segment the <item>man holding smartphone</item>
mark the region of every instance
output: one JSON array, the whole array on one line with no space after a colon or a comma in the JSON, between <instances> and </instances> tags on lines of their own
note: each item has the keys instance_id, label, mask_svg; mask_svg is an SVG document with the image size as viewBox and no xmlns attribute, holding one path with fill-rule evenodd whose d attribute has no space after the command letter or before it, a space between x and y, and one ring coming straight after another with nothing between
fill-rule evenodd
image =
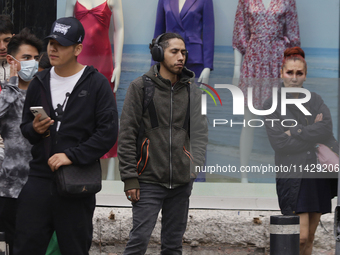
<instances>
[{"instance_id":1,"label":"man holding smartphone","mask_svg":"<svg viewBox=\"0 0 340 255\"><path fill-rule=\"evenodd\" d=\"M14 255L24 255L29 254L44 255L54 229L57 235L60 250L63 255L87 255L92 242L92 219L95 206L95 194L80 198L68 197L61 196L56 189L55 175L60 166L73 164L82 165L90 164L97 160L113 146L116 140L118 127L118 117L115 101L108 80L93 67L84 66L77 62L77 56L82 52L82 42L85 35L84 28L78 20L72 17L57 19L52 26L51 33L48 37L49 41L47 51L52 67L38 73L36 78L32 81L28 90L24 107L21 128L23 135L33 144L32 153L33 158L30 162L30 171L28 180L19 197L17 223L21 227L17 229L14 247ZM40 121L40 114L34 117L30 110L31 106L44 106L48 105L46 111L50 117Z\"/></svg>"},{"instance_id":2,"label":"man holding smartphone","mask_svg":"<svg viewBox=\"0 0 340 255\"><path fill-rule=\"evenodd\" d=\"M43 43L26 29L23 29L21 32L13 37L8 45L7 54L7 62L10 66L10 79L4 83L2 92L0 94L0 133L4 140L5 146L4 160L0 172L0 232L5 232L6 240L10 248L10 254L13 254L13 245L15 229L15 220L17 204L17 199L22 188L27 180L29 169L28 163L31 159L31 146L27 140L22 136L20 128L23 107L26 94L29 83L33 76L38 70L38 62Z\"/></svg>"}]
</instances>

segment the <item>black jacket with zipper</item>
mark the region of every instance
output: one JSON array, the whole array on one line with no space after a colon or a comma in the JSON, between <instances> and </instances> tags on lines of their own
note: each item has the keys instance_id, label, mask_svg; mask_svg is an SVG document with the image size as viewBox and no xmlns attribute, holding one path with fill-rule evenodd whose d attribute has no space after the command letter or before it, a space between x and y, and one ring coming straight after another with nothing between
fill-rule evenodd
<instances>
[{"instance_id":1,"label":"black jacket with zipper","mask_svg":"<svg viewBox=\"0 0 340 255\"><path fill-rule=\"evenodd\" d=\"M304 115L295 105L287 104L286 115L282 115L281 102L281 94L279 90L277 108L274 113L266 116L266 119L277 119L274 122L266 121L266 129L270 143L275 152L275 166L286 166L290 171L281 171L276 174L276 186L279 204L282 214L286 215L290 215L294 214L296 209L298 196L300 190L301 178L306 178L305 174L311 174L304 170L307 164L307 160L310 155L315 153L315 147L316 143L320 143L328 145L333 151L338 153L339 149L337 142L333 137L332 128L332 123L330 111L318 94L311 92L311 99L302 105L313 115L309 116ZM336 192L337 179L328 179L334 196ZM269 109L272 105L272 98L265 100L264 109ZM324 114L322 121L314 123L315 117L320 113ZM290 129L291 136L288 136L285 132ZM287 120L284 123L285 127L280 123L284 120ZM291 94L287 94L287 98L292 98ZM295 120L298 124L294 127L295 123L291 120ZM299 94L300 98L303 94ZM312 169L309 165L308 169ZM330 175L326 173L328 178Z\"/></svg>"},{"instance_id":2,"label":"black jacket with zipper","mask_svg":"<svg viewBox=\"0 0 340 255\"><path fill-rule=\"evenodd\" d=\"M178 81L172 86L171 81L161 77L158 71L160 64L155 64L146 74L155 84L155 90L153 98L158 122L158 126L153 128L151 122L149 110L143 112L144 86L142 77L135 79L129 86L125 99L120 121L120 129L118 147L119 167L122 180L125 184L124 190L134 189L139 188L139 182L158 184L171 189L189 183L191 178L195 177L193 171L193 165L204 166L205 152L208 139L208 133L206 117L201 115L201 92L194 83L194 73L185 68L180 76ZM137 172L137 161L136 157L137 153L136 146L141 120L144 123L145 129L143 136L144 145L149 146L145 149L142 149L142 156L145 160L145 168L139 175ZM183 128L186 118L189 97L190 99L190 131ZM190 98L187 92L190 91ZM186 88L190 85L190 89Z\"/></svg>"},{"instance_id":3,"label":"black jacket with zipper","mask_svg":"<svg viewBox=\"0 0 340 255\"><path fill-rule=\"evenodd\" d=\"M111 88L107 79L92 66L87 66L70 95L62 117L61 124L58 131L56 131L56 124L49 127L50 135L50 142L46 143L46 135L38 134L33 128L33 121L34 117L30 110L30 106L43 106L41 96L45 94L49 108L45 110L52 120L56 118L52 104L50 86L50 68L38 73L31 82L28 89L23 111L21 130L23 134L33 146L31 151L33 158L30 162L30 176L35 176L53 179L54 175L47 163L48 158L56 153L65 153L73 164L87 164L99 159L103 155L113 146L117 138L118 124L118 118L116 104ZM46 156L46 151L51 152ZM45 147L49 145L50 149Z\"/></svg>"}]
</instances>

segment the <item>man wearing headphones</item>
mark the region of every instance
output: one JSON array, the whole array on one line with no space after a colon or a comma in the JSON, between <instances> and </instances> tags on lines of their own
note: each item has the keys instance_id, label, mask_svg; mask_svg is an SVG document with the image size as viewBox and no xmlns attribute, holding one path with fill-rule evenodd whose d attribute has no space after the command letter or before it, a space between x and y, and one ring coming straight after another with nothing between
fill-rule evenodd
<instances>
[{"instance_id":1,"label":"man wearing headphones","mask_svg":"<svg viewBox=\"0 0 340 255\"><path fill-rule=\"evenodd\" d=\"M194 73L184 66L188 53L183 39L180 35L173 33L165 33L154 39L150 45L150 49L153 59L159 63L152 66L146 74L134 80L130 85L127 92L121 116L118 149L121 177L125 184L124 190L128 200L132 201L133 211L133 227L124 254L145 254L150 237L157 220L158 214L162 208L161 254L182 254L182 238L186 228L190 196L192 188L192 182L195 177L194 166L203 166L207 139L207 124L205 116L201 115L201 92L194 83Z\"/></svg>"}]
</instances>

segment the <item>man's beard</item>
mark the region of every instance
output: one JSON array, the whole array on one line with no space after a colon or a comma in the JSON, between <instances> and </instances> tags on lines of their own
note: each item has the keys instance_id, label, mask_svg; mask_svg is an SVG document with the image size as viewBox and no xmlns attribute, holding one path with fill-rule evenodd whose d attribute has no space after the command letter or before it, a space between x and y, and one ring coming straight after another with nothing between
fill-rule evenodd
<instances>
[{"instance_id":1,"label":"man's beard","mask_svg":"<svg viewBox=\"0 0 340 255\"><path fill-rule=\"evenodd\" d=\"M176 70L175 69L175 65L173 65L174 68L173 69L168 65L164 63L164 67L171 73L176 75L180 75L182 73L183 69L183 68Z\"/></svg>"}]
</instances>

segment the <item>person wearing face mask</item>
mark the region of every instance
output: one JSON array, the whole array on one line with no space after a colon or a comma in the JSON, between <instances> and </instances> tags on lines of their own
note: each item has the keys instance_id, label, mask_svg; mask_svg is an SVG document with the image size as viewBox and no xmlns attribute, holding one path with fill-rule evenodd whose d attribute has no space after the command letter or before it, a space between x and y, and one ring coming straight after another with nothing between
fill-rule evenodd
<instances>
[{"instance_id":1,"label":"person wearing face mask","mask_svg":"<svg viewBox=\"0 0 340 255\"><path fill-rule=\"evenodd\" d=\"M6 240L10 248L10 254L13 254L13 243L16 217L17 200L18 196L28 177L29 165L28 163L31 159L31 146L27 139L25 139L21 133L20 126L22 117L22 113L27 89L32 78L38 70L38 62L43 43L34 35L30 33L28 29L23 29L21 32L13 37L8 45L7 54L7 61L10 65L10 77L9 81L4 83L3 89L0 95L0 133L4 140L5 146L5 154L3 163L0 172L0 231L5 231Z\"/></svg>"},{"instance_id":2,"label":"person wearing face mask","mask_svg":"<svg viewBox=\"0 0 340 255\"><path fill-rule=\"evenodd\" d=\"M282 113L281 102L281 97L279 92L277 105L277 109L271 114L266 116L266 119L273 119L278 120L273 122L266 122L266 129L270 143L275 152L275 166L285 166L293 171L287 172L278 172L276 175L276 186L280 209L283 215L298 215L300 218L300 254L305 255L311 255L312 251L314 236L321 215L327 213L331 213L331 199L336 195L337 181L332 174L317 169L317 157L315 151L315 147L317 143L325 144L334 152L338 154L339 146L332 133L332 121L330 111L323 101L320 95L312 92L310 100L302 105L308 110L311 115L306 115L294 104L287 104L286 109L286 114ZM285 49L281 73L284 88L302 88L304 81L306 80L307 68L304 51L299 47ZM302 99L307 96L303 93L288 93L286 98L291 100L296 99ZM270 98L265 101L263 109L271 109L273 99ZM284 121L285 125L283 126L281 121Z\"/></svg>"}]
</instances>

